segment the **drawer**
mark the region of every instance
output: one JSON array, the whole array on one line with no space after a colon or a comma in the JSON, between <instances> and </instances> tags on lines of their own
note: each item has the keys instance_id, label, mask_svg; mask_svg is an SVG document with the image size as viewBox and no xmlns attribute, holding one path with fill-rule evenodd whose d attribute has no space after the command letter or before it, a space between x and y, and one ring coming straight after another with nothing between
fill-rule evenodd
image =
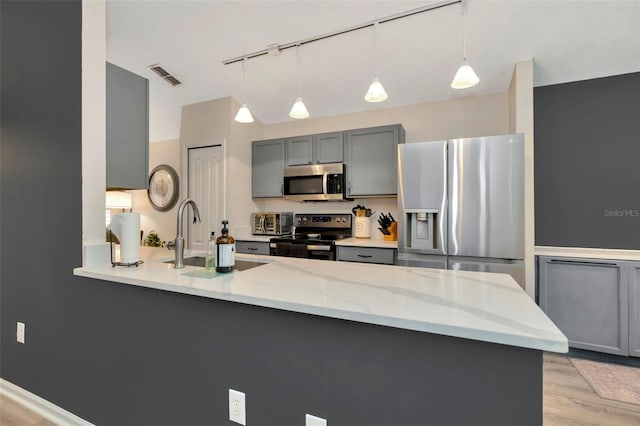
<instances>
[{"instance_id":1,"label":"drawer","mask_svg":"<svg viewBox=\"0 0 640 426\"><path fill-rule=\"evenodd\" d=\"M269 242L240 241L236 241L236 252L239 253L253 254L266 255L270 255L269 246Z\"/></svg>"},{"instance_id":2,"label":"drawer","mask_svg":"<svg viewBox=\"0 0 640 426\"><path fill-rule=\"evenodd\" d=\"M337 260L342 261L363 262L367 263L390 264L395 264L396 253L396 249L361 247L349 247L337 246Z\"/></svg>"}]
</instances>

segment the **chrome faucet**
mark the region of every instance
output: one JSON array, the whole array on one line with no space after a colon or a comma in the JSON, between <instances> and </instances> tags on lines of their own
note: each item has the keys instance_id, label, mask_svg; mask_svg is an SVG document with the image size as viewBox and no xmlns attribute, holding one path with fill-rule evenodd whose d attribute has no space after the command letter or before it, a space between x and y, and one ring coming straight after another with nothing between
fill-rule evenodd
<instances>
[{"instance_id":1,"label":"chrome faucet","mask_svg":"<svg viewBox=\"0 0 640 426\"><path fill-rule=\"evenodd\" d=\"M183 225L183 219L184 211L189 203L192 207L194 215L193 223L196 224L201 222L198 208L195 202L188 198L181 202L178 209L177 220L177 235L174 241L169 241L167 244L167 249L175 251L175 257L174 268L179 269L184 268L184 248Z\"/></svg>"}]
</instances>

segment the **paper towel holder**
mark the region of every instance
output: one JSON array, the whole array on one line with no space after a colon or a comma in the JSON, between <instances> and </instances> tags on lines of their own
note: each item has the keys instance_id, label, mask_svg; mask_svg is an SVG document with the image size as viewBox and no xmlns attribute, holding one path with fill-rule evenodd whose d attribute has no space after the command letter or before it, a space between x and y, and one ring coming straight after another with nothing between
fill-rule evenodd
<instances>
[{"instance_id":1,"label":"paper towel holder","mask_svg":"<svg viewBox=\"0 0 640 426\"><path fill-rule=\"evenodd\" d=\"M139 265L144 263L144 262L140 260L138 261L129 263L116 261L114 259L113 232L110 229L109 231L110 254L110 255L112 267L120 266L124 266L128 267L133 266L138 267Z\"/></svg>"}]
</instances>

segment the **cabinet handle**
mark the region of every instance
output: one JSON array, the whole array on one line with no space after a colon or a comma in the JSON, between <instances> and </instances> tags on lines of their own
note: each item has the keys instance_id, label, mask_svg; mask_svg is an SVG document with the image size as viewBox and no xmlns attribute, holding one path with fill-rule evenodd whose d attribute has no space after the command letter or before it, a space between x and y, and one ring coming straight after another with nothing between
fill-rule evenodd
<instances>
[{"instance_id":1,"label":"cabinet handle","mask_svg":"<svg viewBox=\"0 0 640 426\"><path fill-rule=\"evenodd\" d=\"M256 251L259 249L256 247L248 247L247 249L251 251Z\"/></svg>"},{"instance_id":2,"label":"cabinet handle","mask_svg":"<svg viewBox=\"0 0 640 426\"><path fill-rule=\"evenodd\" d=\"M309 161L308 164L313 164L313 161Z\"/></svg>"},{"instance_id":3,"label":"cabinet handle","mask_svg":"<svg viewBox=\"0 0 640 426\"><path fill-rule=\"evenodd\" d=\"M281 184L281 195L283 195L283 185L285 184Z\"/></svg>"},{"instance_id":4,"label":"cabinet handle","mask_svg":"<svg viewBox=\"0 0 640 426\"><path fill-rule=\"evenodd\" d=\"M600 266L617 266L616 263L603 262L587 261L578 261L568 260L554 259L550 259L550 263L565 264L585 265Z\"/></svg>"},{"instance_id":5,"label":"cabinet handle","mask_svg":"<svg viewBox=\"0 0 640 426\"><path fill-rule=\"evenodd\" d=\"M356 256L363 258L371 258L374 256L370 255L365 255L359 254Z\"/></svg>"}]
</instances>

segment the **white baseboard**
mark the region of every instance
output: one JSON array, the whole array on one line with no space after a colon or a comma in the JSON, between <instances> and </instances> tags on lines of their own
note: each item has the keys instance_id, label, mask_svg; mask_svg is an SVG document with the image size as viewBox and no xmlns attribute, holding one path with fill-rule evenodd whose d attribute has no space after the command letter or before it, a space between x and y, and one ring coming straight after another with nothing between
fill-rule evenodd
<instances>
[{"instance_id":1,"label":"white baseboard","mask_svg":"<svg viewBox=\"0 0 640 426\"><path fill-rule=\"evenodd\" d=\"M43 417L60 426L94 426L94 425L40 397L3 379L0 379L0 394L9 398L15 401L29 410Z\"/></svg>"}]
</instances>

